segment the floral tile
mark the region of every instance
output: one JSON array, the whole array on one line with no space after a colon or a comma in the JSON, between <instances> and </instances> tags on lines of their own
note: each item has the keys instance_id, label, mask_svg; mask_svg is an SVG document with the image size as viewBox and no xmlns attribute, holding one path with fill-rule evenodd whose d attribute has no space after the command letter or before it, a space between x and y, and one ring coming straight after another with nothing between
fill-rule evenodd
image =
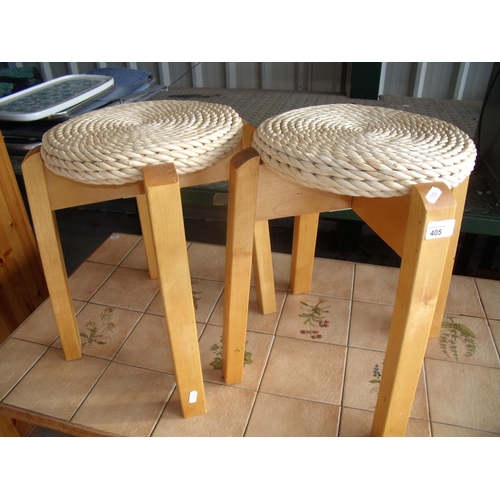
<instances>
[{"instance_id":1,"label":"floral tile","mask_svg":"<svg viewBox=\"0 0 500 500\"><path fill-rule=\"evenodd\" d=\"M276 291L276 301L277 311L274 313L263 315L260 310L257 303L255 287L251 287L250 291L247 330L249 330L257 332L273 334L276 330L277 325L286 296L285 292ZM224 293L223 292L212 314L209 319L209 323L218 326L223 326Z\"/></svg>"},{"instance_id":2,"label":"floral tile","mask_svg":"<svg viewBox=\"0 0 500 500\"><path fill-rule=\"evenodd\" d=\"M375 350L380 350L385 352L390 331L394 307L389 305L369 303L353 301L352 307L349 337L349 346Z\"/></svg>"},{"instance_id":3,"label":"floral tile","mask_svg":"<svg viewBox=\"0 0 500 500\"><path fill-rule=\"evenodd\" d=\"M358 409L373 411L375 410L383 369L385 353L376 351L353 348L349 348L348 353L342 406ZM421 374L418 384L412 409L410 416L422 420L429 420L429 417L424 378Z\"/></svg>"},{"instance_id":4,"label":"floral tile","mask_svg":"<svg viewBox=\"0 0 500 500\"><path fill-rule=\"evenodd\" d=\"M491 319L500 319L500 281L480 279L475 279L479 292L487 317Z\"/></svg>"},{"instance_id":5,"label":"floral tile","mask_svg":"<svg viewBox=\"0 0 500 500\"><path fill-rule=\"evenodd\" d=\"M96 292L100 287L113 272L115 270L114 266L104 264L89 262L84 262L71 276L69 279L69 285L72 298L83 301L88 301Z\"/></svg>"},{"instance_id":6,"label":"floral tile","mask_svg":"<svg viewBox=\"0 0 500 500\"><path fill-rule=\"evenodd\" d=\"M146 271L150 270L149 269L145 249L144 241L142 238L137 244L126 256L121 262L119 267L124 267Z\"/></svg>"},{"instance_id":7,"label":"floral tile","mask_svg":"<svg viewBox=\"0 0 500 500\"><path fill-rule=\"evenodd\" d=\"M12 334L13 338L26 340L50 346L59 337L59 333L57 327L52 305L49 298ZM76 315L84 307L85 302L73 300L73 304Z\"/></svg>"},{"instance_id":8,"label":"floral tile","mask_svg":"<svg viewBox=\"0 0 500 500\"><path fill-rule=\"evenodd\" d=\"M113 233L86 261L114 265L118 265L141 239L141 236L128 234L117 233Z\"/></svg>"},{"instance_id":9,"label":"floral tile","mask_svg":"<svg viewBox=\"0 0 500 500\"><path fill-rule=\"evenodd\" d=\"M225 270L225 246L212 245L200 243L191 243L188 249L188 254L191 277L196 278L206 279L224 282Z\"/></svg>"},{"instance_id":10,"label":"floral tile","mask_svg":"<svg viewBox=\"0 0 500 500\"><path fill-rule=\"evenodd\" d=\"M0 350L0 400L2 400L15 385L31 368L46 351L48 347L11 338L3 344Z\"/></svg>"},{"instance_id":11,"label":"floral tile","mask_svg":"<svg viewBox=\"0 0 500 500\"><path fill-rule=\"evenodd\" d=\"M451 314L458 314L484 317L484 314L476 287L473 279L467 277L457 276L452 276L447 301L445 308L446 313Z\"/></svg>"},{"instance_id":12,"label":"floral tile","mask_svg":"<svg viewBox=\"0 0 500 500\"><path fill-rule=\"evenodd\" d=\"M173 374L175 373L171 352L170 344L168 338L166 322L163 316L144 314L114 359L118 362L145 368ZM197 326L199 336L203 329L204 325L198 323Z\"/></svg>"},{"instance_id":13,"label":"floral tile","mask_svg":"<svg viewBox=\"0 0 500 500\"><path fill-rule=\"evenodd\" d=\"M439 338L430 338L426 352L426 357L430 358L455 361L455 362L475 364L500 368L500 362L496 348L486 319L468 316L452 315L446 315L443 319L442 327Z\"/></svg>"},{"instance_id":14,"label":"floral tile","mask_svg":"<svg viewBox=\"0 0 500 500\"><path fill-rule=\"evenodd\" d=\"M118 268L113 274L92 298L92 302L114 307L134 310L144 312L151 302L159 289L159 284L157 279L153 280L149 279L149 274L145 271L123 268Z\"/></svg>"},{"instance_id":15,"label":"floral tile","mask_svg":"<svg viewBox=\"0 0 500 500\"><path fill-rule=\"evenodd\" d=\"M347 345L347 338L349 326L349 319L351 302L348 300L322 296L305 294L295 295L288 294L284 305L283 312L276 331L276 335L318 341L332 344Z\"/></svg>"},{"instance_id":16,"label":"floral tile","mask_svg":"<svg viewBox=\"0 0 500 500\"><path fill-rule=\"evenodd\" d=\"M86 356L70 362L66 361L61 350L53 348L49 348L36 364L5 399L5 403L39 413L66 420L70 419L92 388L107 366L109 362L98 358Z\"/></svg>"},{"instance_id":17,"label":"floral tile","mask_svg":"<svg viewBox=\"0 0 500 500\"><path fill-rule=\"evenodd\" d=\"M250 437L337 437L340 407L336 406L275 395L271 394L259 393L256 400L245 436Z\"/></svg>"},{"instance_id":18,"label":"floral tile","mask_svg":"<svg viewBox=\"0 0 500 500\"><path fill-rule=\"evenodd\" d=\"M500 434L497 434L479 430L449 425L438 423L432 423L432 435L435 437L500 437Z\"/></svg>"},{"instance_id":19,"label":"floral tile","mask_svg":"<svg viewBox=\"0 0 500 500\"><path fill-rule=\"evenodd\" d=\"M344 371L346 347L282 337L276 337L261 385L260 390L269 393L331 404L340 405Z\"/></svg>"},{"instance_id":20,"label":"floral tile","mask_svg":"<svg viewBox=\"0 0 500 500\"><path fill-rule=\"evenodd\" d=\"M353 282L355 265L352 263L321 258L316 258L314 263L312 283L310 293L348 299L352 299L353 287Z\"/></svg>"},{"instance_id":21,"label":"floral tile","mask_svg":"<svg viewBox=\"0 0 500 500\"><path fill-rule=\"evenodd\" d=\"M266 365L273 340L273 336L249 331L247 335L246 353L245 360L243 380L233 386L257 391ZM225 383L222 376L221 366L222 350L222 328L217 326L207 325L200 340L200 351L202 362L203 376L205 381L217 383Z\"/></svg>"},{"instance_id":22,"label":"floral tile","mask_svg":"<svg viewBox=\"0 0 500 500\"><path fill-rule=\"evenodd\" d=\"M340 425L339 437L369 437L371 433L371 429L375 412L350 408L343 408ZM405 437L431 437L430 423L427 421L410 418L407 427Z\"/></svg>"},{"instance_id":23,"label":"floral tile","mask_svg":"<svg viewBox=\"0 0 500 500\"><path fill-rule=\"evenodd\" d=\"M108 307L90 303L84 307L77 317L77 323L79 328L82 345L82 353L90 356L94 356L111 360L120 348L141 317L141 313L134 311ZM57 340L52 347L63 348L60 339Z\"/></svg>"},{"instance_id":24,"label":"floral tile","mask_svg":"<svg viewBox=\"0 0 500 500\"><path fill-rule=\"evenodd\" d=\"M122 436L149 436L157 422L175 386L175 379L172 375L111 362L109 367L74 416L72 422L110 433Z\"/></svg>"},{"instance_id":25,"label":"floral tile","mask_svg":"<svg viewBox=\"0 0 500 500\"><path fill-rule=\"evenodd\" d=\"M195 310L196 321L206 323L214 309L224 287L224 283L215 281L198 279L192 279L192 292ZM161 294L161 290L156 296L147 309L146 312L150 314L164 315L164 308Z\"/></svg>"},{"instance_id":26,"label":"floral tile","mask_svg":"<svg viewBox=\"0 0 500 500\"><path fill-rule=\"evenodd\" d=\"M207 407L207 413L186 419L182 418L177 391L173 394L152 435L154 437L182 437L186 436L203 437L243 437L255 399L256 393L251 391L235 387L218 384L205 383L205 392Z\"/></svg>"},{"instance_id":27,"label":"floral tile","mask_svg":"<svg viewBox=\"0 0 500 500\"><path fill-rule=\"evenodd\" d=\"M500 369L430 359L426 359L425 362L431 420L435 422L464 427L496 433L500 433Z\"/></svg>"},{"instance_id":28,"label":"floral tile","mask_svg":"<svg viewBox=\"0 0 500 500\"><path fill-rule=\"evenodd\" d=\"M359 301L371 302L385 304L393 305L395 300L399 276L399 269L386 267L362 264L356 264L355 273L353 299Z\"/></svg>"}]
</instances>

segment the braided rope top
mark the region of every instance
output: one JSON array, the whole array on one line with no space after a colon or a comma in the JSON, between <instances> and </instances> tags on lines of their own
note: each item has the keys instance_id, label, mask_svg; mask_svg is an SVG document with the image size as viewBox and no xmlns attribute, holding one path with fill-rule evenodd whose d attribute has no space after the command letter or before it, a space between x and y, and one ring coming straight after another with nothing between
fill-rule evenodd
<instances>
[{"instance_id":1,"label":"braided rope top","mask_svg":"<svg viewBox=\"0 0 500 500\"><path fill-rule=\"evenodd\" d=\"M238 114L230 107L218 104L193 101L154 101L125 104L106 108L84 114L57 125L43 135L41 153L45 166L55 173L81 182L93 184L122 184L143 179L141 170L143 166L170 162L174 164L179 174L189 173L210 167L230 154L237 146L242 136L243 124Z\"/></svg>"},{"instance_id":2,"label":"braided rope top","mask_svg":"<svg viewBox=\"0 0 500 500\"><path fill-rule=\"evenodd\" d=\"M444 121L412 113L385 108L351 104L334 104L309 107L290 111L271 118L262 123L255 132L253 146L260 155L263 163L278 174L305 186L350 196L373 197L391 197L409 194L414 183L443 182L451 188L460 184L474 168L476 151L473 141L460 129Z\"/></svg>"}]
</instances>

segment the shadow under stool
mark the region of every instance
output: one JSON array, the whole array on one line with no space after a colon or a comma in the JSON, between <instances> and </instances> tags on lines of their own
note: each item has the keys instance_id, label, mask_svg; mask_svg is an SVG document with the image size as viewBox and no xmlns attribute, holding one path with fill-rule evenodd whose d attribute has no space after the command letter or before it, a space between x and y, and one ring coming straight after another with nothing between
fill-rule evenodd
<instances>
[{"instance_id":1,"label":"shadow under stool","mask_svg":"<svg viewBox=\"0 0 500 500\"><path fill-rule=\"evenodd\" d=\"M55 210L127 197L136 197L151 280L158 278L163 301L168 332L183 417L190 417L206 412L206 406L180 194L181 187L210 183L228 179L230 158L244 147L251 131L232 108L223 105L190 101L155 101L119 105L88 113L59 124L44 135L41 147L34 150L25 158L22 167L36 236L48 289L65 357L67 361L82 358L82 347L63 257L55 215ZM275 295L273 290L269 298L263 293L260 298L272 308ZM270 253L270 245L268 240L261 254Z\"/></svg>"},{"instance_id":2,"label":"shadow under stool","mask_svg":"<svg viewBox=\"0 0 500 500\"><path fill-rule=\"evenodd\" d=\"M404 436L415 394L429 336L438 336L448 294L469 178L475 162L476 150L472 140L458 128L443 121L416 114L384 108L347 104L308 107L284 113L263 122L254 133L253 147L239 153L231 161L228 234L226 261L225 310L223 333L223 373L226 383L238 383L242 378L248 307L250 240L254 222L295 216L290 283L291 293L305 293L310 290L319 213L352 208L402 259L394 310L372 430L372 436Z\"/></svg>"}]
</instances>

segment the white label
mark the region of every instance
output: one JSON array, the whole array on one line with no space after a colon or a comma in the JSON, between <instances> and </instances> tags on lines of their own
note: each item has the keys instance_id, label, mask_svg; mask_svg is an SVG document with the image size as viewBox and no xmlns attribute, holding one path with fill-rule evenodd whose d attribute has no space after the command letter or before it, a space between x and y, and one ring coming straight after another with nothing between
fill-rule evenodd
<instances>
[{"instance_id":1,"label":"white label","mask_svg":"<svg viewBox=\"0 0 500 500\"><path fill-rule=\"evenodd\" d=\"M447 220L429 222L427 227L425 237L426 240L434 239L443 238L449 237L453 235L455 224L455 219Z\"/></svg>"},{"instance_id":2,"label":"white label","mask_svg":"<svg viewBox=\"0 0 500 500\"><path fill-rule=\"evenodd\" d=\"M197 391L191 391L189 395L189 403L195 403L197 400Z\"/></svg>"},{"instance_id":3,"label":"white label","mask_svg":"<svg viewBox=\"0 0 500 500\"><path fill-rule=\"evenodd\" d=\"M438 188L434 186L429 191L425 197L428 202L432 204L436 203L437 199L438 200L442 193L442 191Z\"/></svg>"}]
</instances>

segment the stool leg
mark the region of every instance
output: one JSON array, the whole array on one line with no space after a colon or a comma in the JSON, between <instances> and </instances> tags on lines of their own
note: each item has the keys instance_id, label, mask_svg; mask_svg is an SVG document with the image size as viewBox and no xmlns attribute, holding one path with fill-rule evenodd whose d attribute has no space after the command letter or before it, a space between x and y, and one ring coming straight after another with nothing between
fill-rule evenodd
<instances>
[{"instance_id":1,"label":"stool leg","mask_svg":"<svg viewBox=\"0 0 500 500\"><path fill-rule=\"evenodd\" d=\"M290 287L293 294L298 294L310 292L311 287L314 259L319 220L319 213L314 213L306 215L296 216L294 220L294 226L292 250L292 256L290 276Z\"/></svg>"},{"instance_id":2,"label":"stool leg","mask_svg":"<svg viewBox=\"0 0 500 500\"><path fill-rule=\"evenodd\" d=\"M206 413L206 406L198 339L185 235L178 177L174 165L143 167L145 189L148 202L154 246L158 257L158 273L175 371L182 413L185 418Z\"/></svg>"},{"instance_id":3,"label":"stool leg","mask_svg":"<svg viewBox=\"0 0 500 500\"><path fill-rule=\"evenodd\" d=\"M450 190L440 183L439 188L444 192L434 205L425 200L425 196L429 189L429 185L414 186L412 192L398 287L382 376L372 429L372 436L404 436L419 378L440 292L443 274L448 256L449 237L425 240L428 222L455 219L456 203Z\"/></svg>"},{"instance_id":4,"label":"stool leg","mask_svg":"<svg viewBox=\"0 0 500 500\"><path fill-rule=\"evenodd\" d=\"M242 380L243 372L249 297L252 262L252 251L255 223L257 189L260 157L251 147L234 156L231 162L229 176L229 189L225 278L224 304L222 370L224 379L227 384L235 384Z\"/></svg>"},{"instance_id":5,"label":"stool leg","mask_svg":"<svg viewBox=\"0 0 500 500\"><path fill-rule=\"evenodd\" d=\"M40 154L36 153L27 157L24 161L22 167L33 223L45 276L53 310L65 357L67 361L81 358L81 340L73 306L55 214L51 209L50 201L44 166Z\"/></svg>"},{"instance_id":6,"label":"stool leg","mask_svg":"<svg viewBox=\"0 0 500 500\"><path fill-rule=\"evenodd\" d=\"M272 256L268 221L257 221L255 224L254 235L253 258L253 270L258 304L260 309L263 314L268 314L276 312L276 304L273 269Z\"/></svg>"},{"instance_id":7,"label":"stool leg","mask_svg":"<svg viewBox=\"0 0 500 500\"><path fill-rule=\"evenodd\" d=\"M150 215L146 195L136 196L138 211L145 249L150 279L158 279L158 273L157 258L154 246Z\"/></svg>"},{"instance_id":8,"label":"stool leg","mask_svg":"<svg viewBox=\"0 0 500 500\"><path fill-rule=\"evenodd\" d=\"M440 333L443 318L450 286L455 260L460 232L460 228L463 216L469 180L468 176L461 184L452 190L453 197L455 198L457 204L456 215L456 225L454 234L451 236L448 249L448 253L443 274L442 284L433 323L430 334L430 338L438 337Z\"/></svg>"}]
</instances>

